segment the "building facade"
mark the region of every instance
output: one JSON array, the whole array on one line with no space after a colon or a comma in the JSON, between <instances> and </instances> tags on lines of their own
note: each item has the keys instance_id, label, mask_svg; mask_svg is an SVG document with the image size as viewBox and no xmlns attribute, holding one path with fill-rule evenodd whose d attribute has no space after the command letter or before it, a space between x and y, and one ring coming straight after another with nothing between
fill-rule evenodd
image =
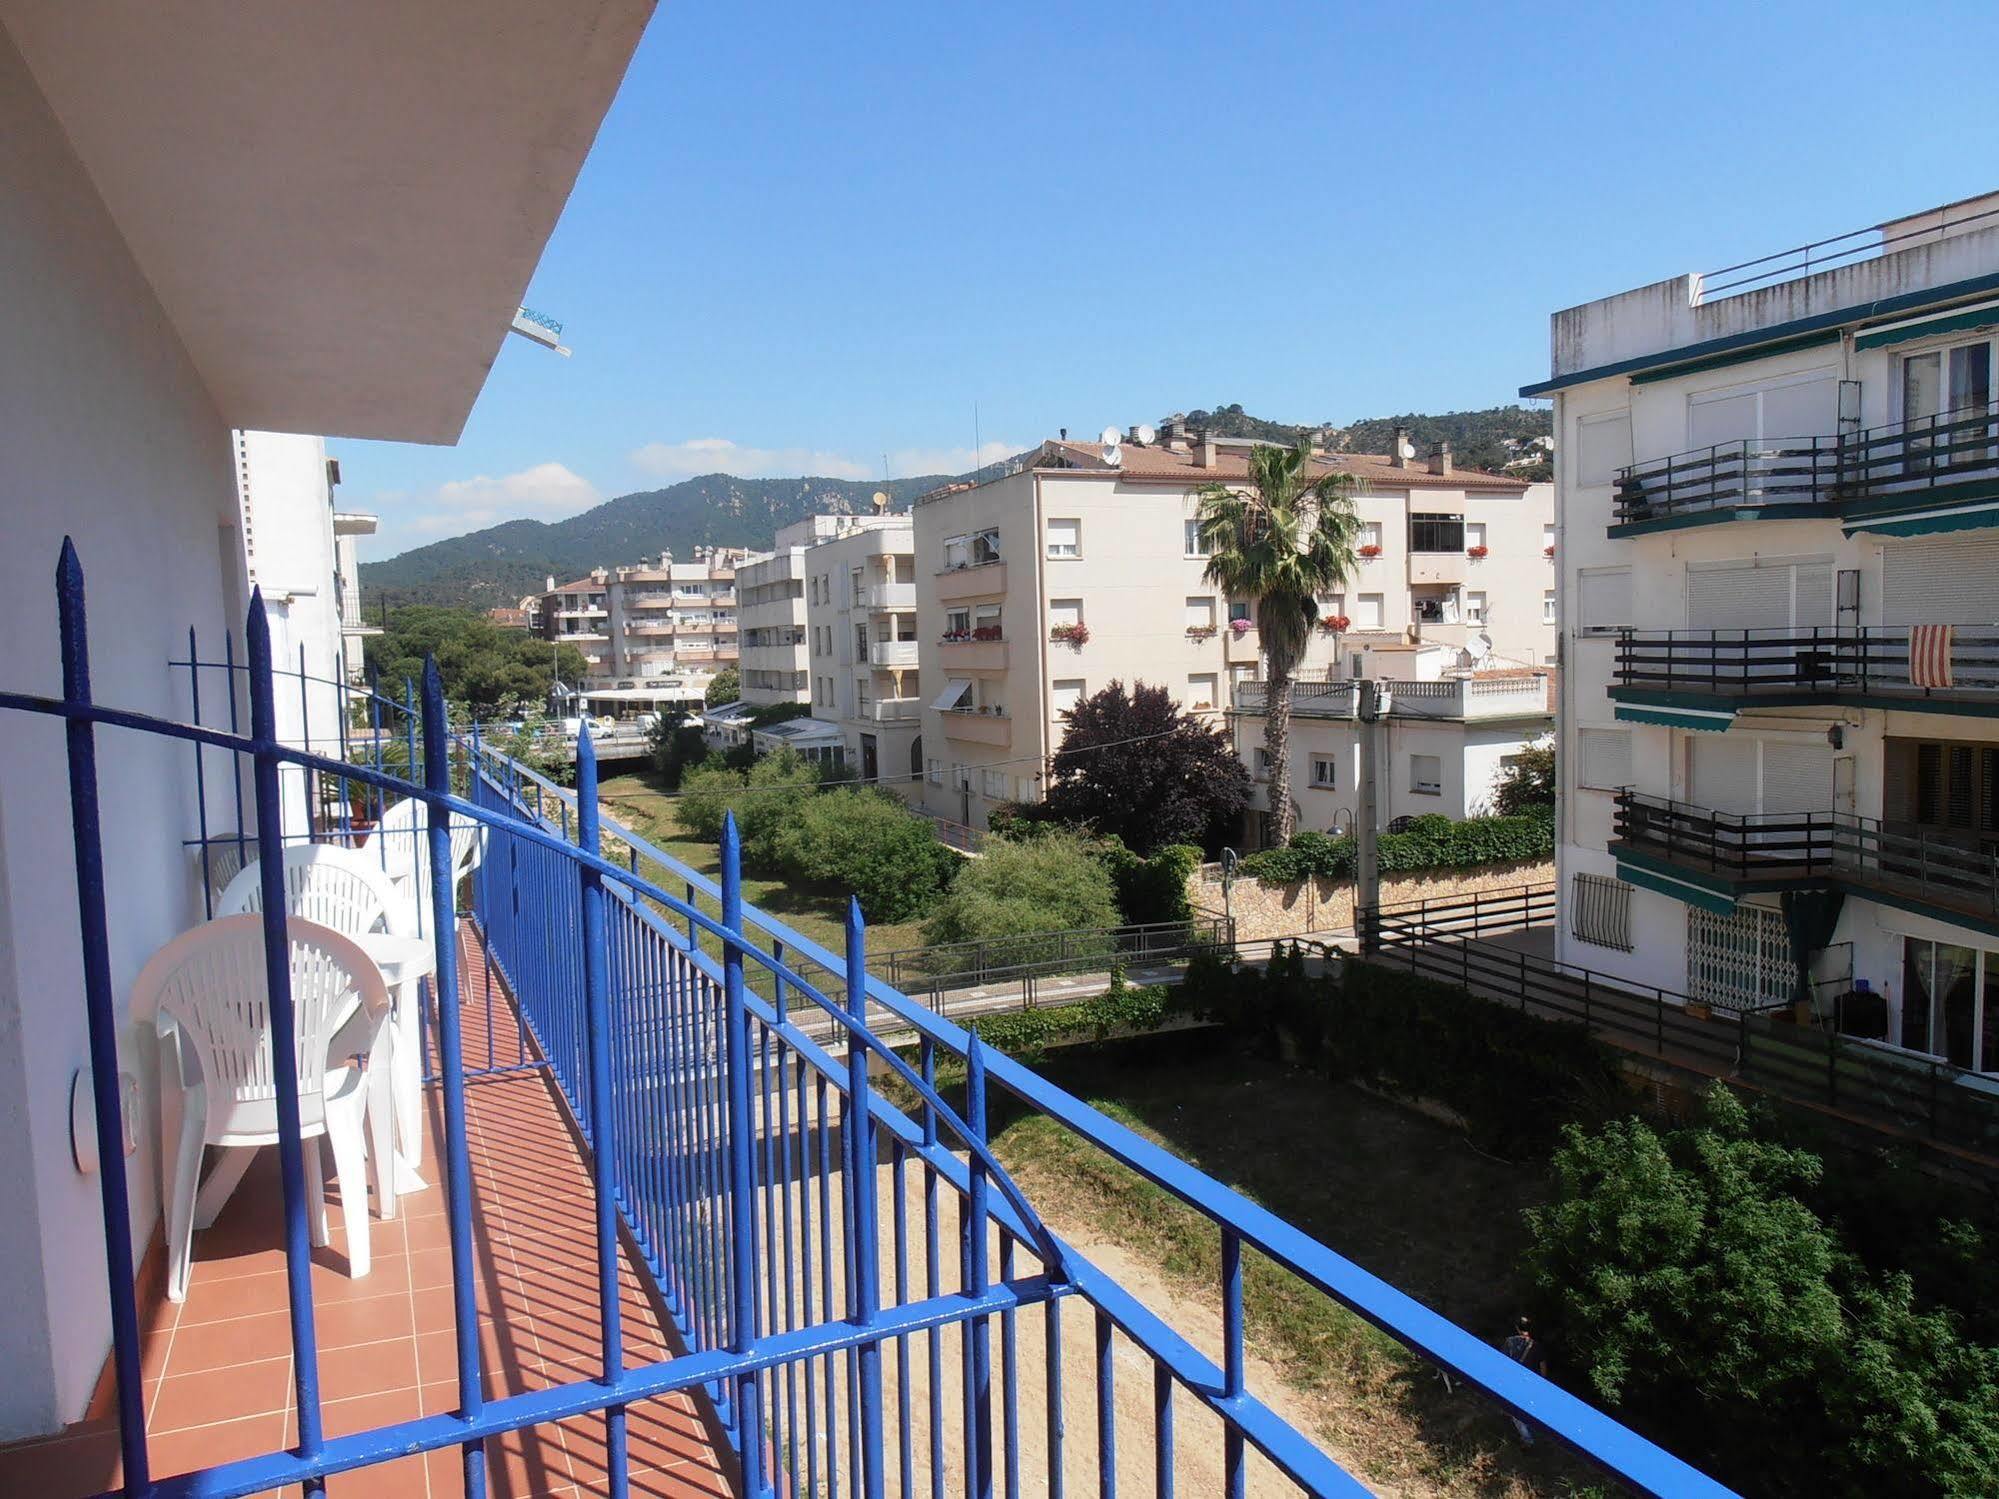
<instances>
[{"instance_id":1,"label":"building facade","mask_svg":"<svg viewBox=\"0 0 1999 1499\"><path fill-rule=\"evenodd\" d=\"M1808 992L1818 1023L1970 1070L1999 1070L1999 630L1999 414L1992 383L1999 352L1999 195L1886 224L1811 269L1811 251L1705 276L1680 277L1554 315L1552 378L1523 392L1555 398L1563 640L1561 852L1564 959L1733 1009L1786 1006ZM1801 976L1792 945L1810 954Z\"/></svg>"},{"instance_id":2,"label":"building facade","mask_svg":"<svg viewBox=\"0 0 1999 1499\"><path fill-rule=\"evenodd\" d=\"M812 544L835 534L843 517L829 514L809 517L779 530L770 553L753 555L740 566L737 576L741 700L754 706L809 702L813 691L807 661L806 551Z\"/></svg>"},{"instance_id":3,"label":"building facade","mask_svg":"<svg viewBox=\"0 0 1999 1499\"><path fill-rule=\"evenodd\" d=\"M577 648L587 665L584 681L558 687L572 711L616 717L636 716L674 704L699 707L716 673L736 666L738 658L736 567L747 554L739 550L697 548L695 561L680 563L664 552L657 562L594 570L586 577L558 587L551 580L537 613L542 637Z\"/></svg>"},{"instance_id":4,"label":"building facade","mask_svg":"<svg viewBox=\"0 0 1999 1499\"><path fill-rule=\"evenodd\" d=\"M817 541L806 553L807 665L813 719L838 726L845 763L855 775L912 795L921 773L919 640L914 529L908 514L836 518L842 523L831 537Z\"/></svg>"},{"instance_id":5,"label":"building facade","mask_svg":"<svg viewBox=\"0 0 1999 1499\"><path fill-rule=\"evenodd\" d=\"M1018 472L925 496L913 510L925 809L978 828L1003 801L1037 799L1069 705L1116 680L1162 684L1191 711L1224 713L1234 688L1264 676L1251 603L1224 597L1202 577L1207 563L1194 522L1202 486L1244 481L1250 442L1214 439L1168 427L1153 442L1128 441L1109 459L1096 446L1049 441ZM1350 676L1354 654L1369 647L1427 643L1447 649L1454 667L1539 666L1555 652L1551 487L1455 468L1447 450L1418 461L1404 442L1395 456L1317 453L1314 472L1351 474L1365 531L1355 576L1344 591L1320 599L1322 621L1298 673L1302 681Z\"/></svg>"}]
</instances>

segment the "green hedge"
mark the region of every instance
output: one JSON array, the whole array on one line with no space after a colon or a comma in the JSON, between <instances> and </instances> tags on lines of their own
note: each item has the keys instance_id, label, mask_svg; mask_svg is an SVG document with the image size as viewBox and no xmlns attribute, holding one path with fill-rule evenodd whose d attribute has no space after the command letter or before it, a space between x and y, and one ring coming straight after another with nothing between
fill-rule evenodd
<instances>
[{"instance_id":1,"label":"green hedge","mask_svg":"<svg viewBox=\"0 0 1999 1499\"><path fill-rule=\"evenodd\" d=\"M1545 811L1505 817L1484 817L1455 821L1440 815L1417 816L1403 833L1383 834L1378 841L1379 864L1383 874L1446 868L1461 868L1551 858L1554 851L1554 827L1551 813ZM1286 847L1258 852L1242 860L1239 871L1269 885L1285 885L1311 877L1351 880L1356 870L1357 844L1351 835L1337 837L1309 831L1298 833Z\"/></svg>"},{"instance_id":2,"label":"green hedge","mask_svg":"<svg viewBox=\"0 0 1999 1499\"><path fill-rule=\"evenodd\" d=\"M1078 1004L990 1014L977 1019L968 1027L989 1045L1011 1056L1031 1059L1058 1042L1083 1039L1101 1043L1115 1030L1152 1031L1186 1007L1176 991L1163 986L1128 987L1119 975L1105 993Z\"/></svg>"},{"instance_id":3,"label":"green hedge","mask_svg":"<svg viewBox=\"0 0 1999 1499\"><path fill-rule=\"evenodd\" d=\"M1542 1019L1497 1006L1456 987L1371 963L1342 959L1324 973L1308 974L1302 950L1279 947L1265 969L1237 968L1229 959L1199 955L1192 961L1183 987L1194 1014L1222 1023L1284 1055L1399 1096L1436 1100L1455 1111L1483 1147L1517 1158L1543 1153L1553 1146L1565 1122L1604 1117L1618 1106L1622 1096L1616 1059L1578 1024Z\"/></svg>"}]
</instances>

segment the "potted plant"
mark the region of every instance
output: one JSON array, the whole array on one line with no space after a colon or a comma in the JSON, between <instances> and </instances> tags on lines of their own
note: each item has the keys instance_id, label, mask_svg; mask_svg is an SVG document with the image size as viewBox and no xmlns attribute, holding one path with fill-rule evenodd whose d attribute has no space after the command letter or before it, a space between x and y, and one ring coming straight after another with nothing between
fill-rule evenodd
<instances>
[{"instance_id":1,"label":"potted plant","mask_svg":"<svg viewBox=\"0 0 1999 1499\"><path fill-rule=\"evenodd\" d=\"M1050 631L1050 641L1058 643L1067 643L1073 648L1079 649L1089 641L1090 635L1087 625L1080 621L1065 623L1054 625Z\"/></svg>"},{"instance_id":2,"label":"potted plant","mask_svg":"<svg viewBox=\"0 0 1999 1499\"><path fill-rule=\"evenodd\" d=\"M1191 639L1198 640L1205 640L1213 638L1217 632L1213 625L1198 625L1187 627L1185 634Z\"/></svg>"},{"instance_id":3,"label":"potted plant","mask_svg":"<svg viewBox=\"0 0 1999 1499\"><path fill-rule=\"evenodd\" d=\"M1320 623L1322 629L1327 633L1335 634L1342 633L1350 627L1350 618L1342 613L1323 617Z\"/></svg>"},{"instance_id":4,"label":"potted plant","mask_svg":"<svg viewBox=\"0 0 1999 1499\"><path fill-rule=\"evenodd\" d=\"M1489 548L1485 545L1481 544L1467 547L1467 556L1473 560L1484 559L1489 553Z\"/></svg>"},{"instance_id":5,"label":"potted plant","mask_svg":"<svg viewBox=\"0 0 1999 1499\"><path fill-rule=\"evenodd\" d=\"M1382 552L1382 546L1370 543L1362 545L1356 549L1356 555L1364 559L1371 559L1379 557Z\"/></svg>"},{"instance_id":6,"label":"potted plant","mask_svg":"<svg viewBox=\"0 0 1999 1499\"><path fill-rule=\"evenodd\" d=\"M1230 628L1234 635L1239 638L1248 632L1253 622L1246 618L1235 618L1230 621Z\"/></svg>"},{"instance_id":7,"label":"potted plant","mask_svg":"<svg viewBox=\"0 0 1999 1499\"><path fill-rule=\"evenodd\" d=\"M1555 555L1555 547L1551 544L1543 548L1543 554L1545 558L1552 560Z\"/></svg>"},{"instance_id":8,"label":"potted plant","mask_svg":"<svg viewBox=\"0 0 1999 1499\"><path fill-rule=\"evenodd\" d=\"M978 626L972 631L970 637L973 641L984 642L997 641L1003 639L1003 632L1001 626Z\"/></svg>"}]
</instances>

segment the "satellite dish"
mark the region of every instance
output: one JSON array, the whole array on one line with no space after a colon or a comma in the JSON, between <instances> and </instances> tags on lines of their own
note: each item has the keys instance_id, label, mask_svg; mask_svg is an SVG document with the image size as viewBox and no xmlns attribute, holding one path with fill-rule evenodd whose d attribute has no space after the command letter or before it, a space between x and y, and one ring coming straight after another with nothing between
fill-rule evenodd
<instances>
[{"instance_id":1,"label":"satellite dish","mask_svg":"<svg viewBox=\"0 0 1999 1499\"><path fill-rule=\"evenodd\" d=\"M1120 432L1114 425L1104 428L1100 435L1101 453L1102 460L1108 465L1117 465L1121 459Z\"/></svg>"},{"instance_id":2,"label":"satellite dish","mask_svg":"<svg viewBox=\"0 0 1999 1499\"><path fill-rule=\"evenodd\" d=\"M890 502L889 497L884 491L876 491L872 496L872 505L877 514L885 512Z\"/></svg>"},{"instance_id":3,"label":"satellite dish","mask_svg":"<svg viewBox=\"0 0 1999 1499\"><path fill-rule=\"evenodd\" d=\"M1141 445L1151 445L1155 440L1156 435L1155 430L1151 425L1141 424L1135 430L1136 441Z\"/></svg>"},{"instance_id":4,"label":"satellite dish","mask_svg":"<svg viewBox=\"0 0 1999 1499\"><path fill-rule=\"evenodd\" d=\"M1398 448L1399 456L1405 459L1413 457L1416 451L1414 445L1408 438L1404 437L1399 441Z\"/></svg>"}]
</instances>

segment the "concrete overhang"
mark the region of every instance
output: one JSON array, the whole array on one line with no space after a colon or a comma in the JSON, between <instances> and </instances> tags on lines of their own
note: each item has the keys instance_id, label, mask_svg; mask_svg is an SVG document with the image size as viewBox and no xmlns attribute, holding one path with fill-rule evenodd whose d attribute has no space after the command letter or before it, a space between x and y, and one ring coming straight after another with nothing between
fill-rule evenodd
<instances>
[{"instance_id":1,"label":"concrete overhang","mask_svg":"<svg viewBox=\"0 0 1999 1499\"><path fill-rule=\"evenodd\" d=\"M138 6L117 0L0 0L0 22L20 52L227 422L234 427L446 444L458 437L653 9L652 0L351 0L335 5L267 5L221 0Z\"/></svg>"}]
</instances>

